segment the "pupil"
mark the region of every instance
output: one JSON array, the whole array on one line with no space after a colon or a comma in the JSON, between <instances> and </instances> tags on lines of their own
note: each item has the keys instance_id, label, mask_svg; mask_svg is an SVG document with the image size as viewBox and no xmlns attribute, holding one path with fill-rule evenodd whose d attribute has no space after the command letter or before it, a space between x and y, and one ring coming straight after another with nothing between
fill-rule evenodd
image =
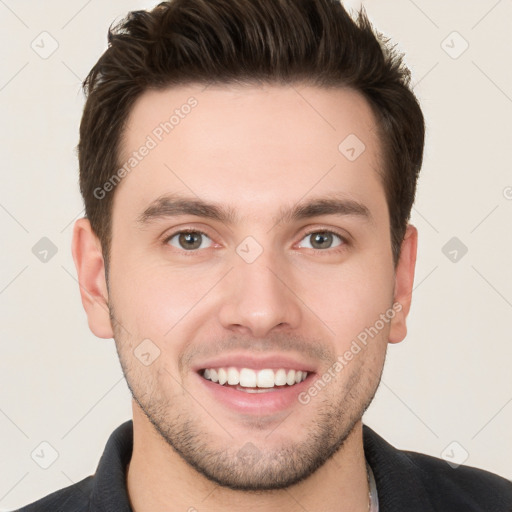
<instances>
[{"instance_id":1,"label":"pupil","mask_svg":"<svg viewBox=\"0 0 512 512\"><path fill-rule=\"evenodd\" d=\"M314 237L314 244L317 244L321 246L321 248L329 247L329 246L332 242L332 234L324 232L319 232L321 233L317 233Z\"/></svg>"},{"instance_id":2,"label":"pupil","mask_svg":"<svg viewBox=\"0 0 512 512\"><path fill-rule=\"evenodd\" d=\"M180 242L184 248L189 249L195 249L199 247L201 245L200 240L201 235L198 233L182 233L180 236Z\"/></svg>"}]
</instances>

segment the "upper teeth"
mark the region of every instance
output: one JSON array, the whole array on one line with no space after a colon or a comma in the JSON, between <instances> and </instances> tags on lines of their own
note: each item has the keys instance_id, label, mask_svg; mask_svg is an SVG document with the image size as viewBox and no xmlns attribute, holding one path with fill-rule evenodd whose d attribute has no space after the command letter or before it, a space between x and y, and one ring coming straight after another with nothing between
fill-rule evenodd
<instances>
[{"instance_id":1,"label":"upper teeth","mask_svg":"<svg viewBox=\"0 0 512 512\"><path fill-rule=\"evenodd\" d=\"M290 385L303 381L307 376L307 372L299 370L292 370L279 369L275 371L271 369L254 370L249 368L242 368L239 370L233 367L227 368L213 368L205 369L203 374L204 378L223 385L226 383L232 385L239 385L243 387L248 387L271 388L275 386Z\"/></svg>"}]
</instances>

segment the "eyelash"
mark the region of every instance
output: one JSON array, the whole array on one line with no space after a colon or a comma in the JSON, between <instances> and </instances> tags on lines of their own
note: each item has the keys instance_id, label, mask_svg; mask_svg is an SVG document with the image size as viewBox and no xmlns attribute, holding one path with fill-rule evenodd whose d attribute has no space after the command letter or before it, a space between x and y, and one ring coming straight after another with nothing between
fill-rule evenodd
<instances>
[{"instance_id":1,"label":"eyelash","mask_svg":"<svg viewBox=\"0 0 512 512\"><path fill-rule=\"evenodd\" d=\"M313 234L320 233L324 233L336 235L342 241L341 245L334 248L322 249L311 249L317 252L338 253L346 249L350 244L347 238L335 230L329 229L315 229L306 233L302 236L301 240ZM213 241L211 237L206 233L198 229L189 229L185 228L174 232L163 240L163 244L167 245L171 239L180 234L195 233L206 236ZM178 249L180 252L193 254L199 252L199 249L196 249L187 251L183 249Z\"/></svg>"}]
</instances>

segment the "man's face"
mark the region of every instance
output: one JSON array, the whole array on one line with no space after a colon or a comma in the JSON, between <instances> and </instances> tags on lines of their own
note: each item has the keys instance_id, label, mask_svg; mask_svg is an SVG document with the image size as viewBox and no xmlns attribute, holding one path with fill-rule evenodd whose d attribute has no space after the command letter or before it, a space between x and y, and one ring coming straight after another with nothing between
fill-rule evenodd
<instances>
[{"instance_id":1,"label":"man's face","mask_svg":"<svg viewBox=\"0 0 512 512\"><path fill-rule=\"evenodd\" d=\"M337 451L358 422L376 392L394 321L377 321L393 307L395 280L385 193L378 173L382 169L375 120L364 98L351 90L292 87L212 87L188 86L143 94L134 106L124 133L121 160L124 164L145 143L151 148L115 189L113 213L113 233L108 297L117 349L126 378L137 404L165 441L203 475L227 487L246 489L269 489L291 485L312 473ZM209 203L232 213L232 218L214 218L205 209L193 212L154 202L164 197ZM338 208L299 210L297 216L285 213L321 199L342 202ZM204 370L220 378L243 379L239 385L222 384L205 379ZM164 132L159 124L167 121L177 108L181 114L171 130ZM191 108L182 108L192 96L197 103ZM363 344L361 333L373 326L372 330ZM254 386L254 378L266 387ZM343 355L352 350L352 359Z\"/></svg>"}]
</instances>

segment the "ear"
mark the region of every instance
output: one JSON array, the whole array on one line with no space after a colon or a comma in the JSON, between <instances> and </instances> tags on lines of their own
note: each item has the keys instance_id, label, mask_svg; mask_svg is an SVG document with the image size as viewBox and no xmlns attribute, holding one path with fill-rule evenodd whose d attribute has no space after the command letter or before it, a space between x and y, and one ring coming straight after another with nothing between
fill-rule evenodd
<instances>
[{"instance_id":1,"label":"ear","mask_svg":"<svg viewBox=\"0 0 512 512\"><path fill-rule=\"evenodd\" d=\"M108 306L108 294L103 257L99 240L93 231L87 217L76 220L73 232L72 253L78 276L82 303L87 315L89 328L98 338L114 338Z\"/></svg>"},{"instance_id":2,"label":"ear","mask_svg":"<svg viewBox=\"0 0 512 512\"><path fill-rule=\"evenodd\" d=\"M396 313L394 317L391 321L391 326L389 334L389 343L399 343L405 338L407 333L406 318L410 310L417 252L417 244L418 234L415 226L408 224L405 235L401 245L401 250L399 260L395 272L394 306L393 307Z\"/></svg>"}]
</instances>

